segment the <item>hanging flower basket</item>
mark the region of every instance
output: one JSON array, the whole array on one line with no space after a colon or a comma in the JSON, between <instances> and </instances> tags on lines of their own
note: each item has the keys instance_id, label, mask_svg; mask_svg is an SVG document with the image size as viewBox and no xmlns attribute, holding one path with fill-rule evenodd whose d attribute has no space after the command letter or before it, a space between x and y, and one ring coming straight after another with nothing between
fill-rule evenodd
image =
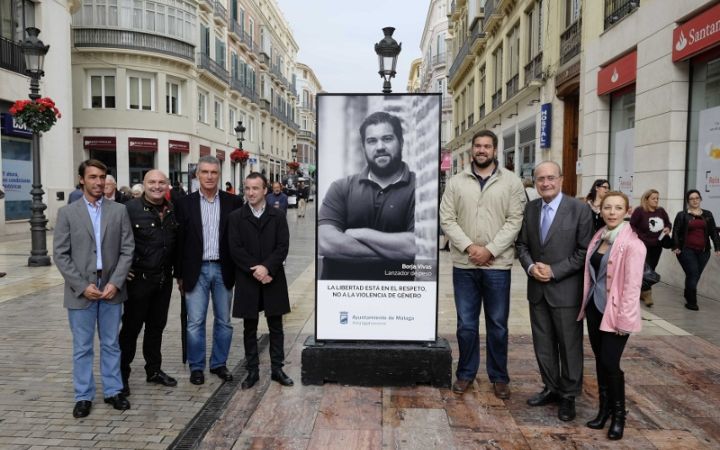
<instances>
[{"instance_id":1,"label":"hanging flower basket","mask_svg":"<svg viewBox=\"0 0 720 450\"><path fill-rule=\"evenodd\" d=\"M243 150L237 149L236 149L230 154L230 158L233 163L241 162L239 163L244 164L245 164L249 158L250 156L249 152Z\"/></svg>"},{"instance_id":2,"label":"hanging flower basket","mask_svg":"<svg viewBox=\"0 0 720 450\"><path fill-rule=\"evenodd\" d=\"M287 167L291 170L297 171L296 170L300 168L300 163L299 163L295 161L292 161L287 163Z\"/></svg>"},{"instance_id":3,"label":"hanging flower basket","mask_svg":"<svg viewBox=\"0 0 720 450\"><path fill-rule=\"evenodd\" d=\"M9 110L10 114L14 117L18 124L23 126L37 133L49 131L59 118L61 118L61 114L52 99L46 97L38 99L36 102L29 100L17 100Z\"/></svg>"}]
</instances>

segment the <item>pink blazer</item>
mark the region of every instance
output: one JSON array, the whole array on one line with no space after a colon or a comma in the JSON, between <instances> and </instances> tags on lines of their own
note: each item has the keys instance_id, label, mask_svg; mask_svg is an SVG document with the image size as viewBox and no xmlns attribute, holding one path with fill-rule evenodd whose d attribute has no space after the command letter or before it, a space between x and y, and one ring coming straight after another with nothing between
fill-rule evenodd
<instances>
[{"instance_id":1,"label":"pink blazer","mask_svg":"<svg viewBox=\"0 0 720 450\"><path fill-rule=\"evenodd\" d=\"M633 332L639 332L641 328L640 294L646 254L646 248L627 222L613 243L608 259L607 278L606 282L607 296L606 306L600 326L600 330L613 333L618 331ZM590 258L596 247L605 228L604 226L595 235L589 244L586 258L584 276L583 303L577 321L584 319L591 281L589 270Z\"/></svg>"}]
</instances>

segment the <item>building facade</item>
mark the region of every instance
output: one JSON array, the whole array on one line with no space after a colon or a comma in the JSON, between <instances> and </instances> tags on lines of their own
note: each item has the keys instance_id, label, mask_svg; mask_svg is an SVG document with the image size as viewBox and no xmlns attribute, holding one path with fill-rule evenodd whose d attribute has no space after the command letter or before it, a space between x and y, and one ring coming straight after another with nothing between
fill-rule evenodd
<instances>
[{"instance_id":1,"label":"building facade","mask_svg":"<svg viewBox=\"0 0 720 450\"><path fill-rule=\"evenodd\" d=\"M156 167L169 174L171 180L192 188L189 173L200 156L213 155L222 161L222 182L230 181L234 186L241 184L240 169L230 161L229 155L239 144L234 129L241 120L245 128L243 148L251 154L244 170L264 172L271 180L278 180L285 174L297 136L294 67L298 47L275 0L203 0L198 2L182 0L136 1L132 4L112 2L90 0L72 15L72 73L74 128L73 160L77 162L88 157L100 159L110 167L120 186L141 182L146 171Z\"/></svg>"},{"instance_id":2,"label":"building facade","mask_svg":"<svg viewBox=\"0 0 720 450\"><path fill-rule=\"evenodd\" d=\"M601 1L583 4L583 44L581 136L580 142L583 192L588 192L595 178L609 178L612 187L626 192L634 205L638 205L643 192L651 188L660 191L660 202L672 219L684 206L684 192L695 187L702 192L704 208L720 216L720 116L720 6L716 1L700 0L669 2L660 0L624 1ZM684 276L673 254L665 251L658 270L664 281L679 286L683 286ZM702 295L719 299L720 283L715 276L702 277L699 289ZM704 273L718 273L720 265L713 256Z\"/></svg>"},{"instance_id":3,"label":"building facade","mask_svg":"<svg viewBox=\"0 0 720 450\"><path fill-rule=\"evenodd\" d=\"M26 27L38 27L41 31L39 38L51 47L45 58L45 75L40 82L40 94L44 97L52 97L63 115L49 132L43 133L41 140L41 157L40 164L43 188L45 192L44 200L48 207L45 213L51 220L59 207L66 203L66 195L75 182L76 166L69 156L73 143L73 129L72 92L68 87L70 83L71 9L75 3L67 1L45 2L34 2L27 0L3 0L0 4L0 119L2 128L0 146L4 199L0 200L0 234L11 234L29 231L28 220L30 216L32 174L31 133L17 126L8 110L17 99L28 99L30 79L25 73L25 67L20 42L27 37L24 31Z\"/></svg>"},{"instance_id":4,"label":"building facade","mask_svg":"<svg viewBox=\"0 0 720 450\"><path fill-rule=\"evenodd\" d=\"M449 51L448 88L452 95L453 130L448 146L453 155L453 172L462 171L470 161L470 137L481 129L491 129L499 136L499 159L501 164L525 178L531 177L534 165L541 160L552 159L562 164L565 173L563 191L575 196L578 185L575 170L578 154L578 130L580 54L580 0L458 0L451 2L449 11L448 46Z\"/></svg>"},{"instance_id":5,"label":"building facade","mask_svg":"<svg viewBox=\"0 0 720 450\"><path fill-rule=\"evenodd\" d=\"M316 100L317 94L323 92L321 84L313 70L308 66L301 63L296 63L296 74L298 94L296 108L298 112L298 120L299 128L297 136L297 160L300 164L300 169L304 175L314 178L317 164L316 112Z\"/></svg>"}]
</instances>

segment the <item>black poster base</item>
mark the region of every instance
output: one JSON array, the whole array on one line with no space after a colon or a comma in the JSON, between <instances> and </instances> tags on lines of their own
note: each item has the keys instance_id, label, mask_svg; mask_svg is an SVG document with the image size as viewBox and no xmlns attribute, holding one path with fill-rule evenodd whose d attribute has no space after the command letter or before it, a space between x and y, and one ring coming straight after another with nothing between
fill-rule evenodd
<instances>
[{"instance_id":1,"label":"black poster base","mask_svg":"<svg viewBox=\"0 0 720 450\"><path fill-rule=\"evenodd\" d=\"M427 384L437 387L450 388L452 377L452 358L451 349L446 339L440 338L433 343L339 342L328 341L318 342L311 335L305 342L305 347L302 352L302 384L307 385L321 385L326 382L332 382L349 385L362 386L413 386L417 384Z\"/></svg>"}]
</instances>

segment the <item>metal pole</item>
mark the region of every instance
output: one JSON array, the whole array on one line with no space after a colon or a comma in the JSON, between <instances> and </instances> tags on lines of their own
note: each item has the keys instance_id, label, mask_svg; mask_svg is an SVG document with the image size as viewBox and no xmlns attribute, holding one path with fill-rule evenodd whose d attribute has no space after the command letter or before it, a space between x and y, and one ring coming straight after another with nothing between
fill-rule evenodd
<instances>
[{"instance_id":1,"label":"metal pole","mask_svg":"<svg viewBox=\"0 0 720 450\"><path fill-rule=\"evenodd\" d=\"M32 151L33 181L31 193L32 197L30 226L31 224L31 255L28 260L28 266L32 267L47 266L51 264L50 258L47 253L46 234L46 226L48 221L44 214L44 210L48 207L42 201L44 193L42 189L40 162L40 133L33 131L32 140ZM40 98L39 89L39 78L36 76L32 76L30 85L31 91L29 97L32 101L36 101Z\"/></svg>"}]
</instances>

